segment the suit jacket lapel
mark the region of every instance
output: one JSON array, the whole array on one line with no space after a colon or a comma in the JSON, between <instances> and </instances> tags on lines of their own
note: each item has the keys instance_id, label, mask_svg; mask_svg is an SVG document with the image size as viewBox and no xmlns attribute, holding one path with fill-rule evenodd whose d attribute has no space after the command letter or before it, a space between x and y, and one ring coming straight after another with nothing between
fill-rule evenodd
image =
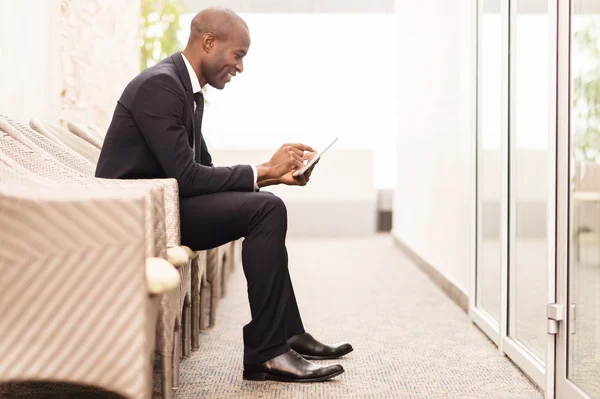
<instances>
[{"instance_id":1,"label":"suit jacket lapel","mask_svg":"<svg viewBox=\"0 0 600 399\"><path fill-rule=\"evenodd\" d=\"M194 120L194 98L193 94L191 90L188 90L187 94L187 98L186 102L188 111L188 121L192 120L191 121L191 123L186 123L186 126L191 126L191 128L188 132L188 137L190 141L190 145L193 147L195 131Z\"/></svg>"},{"instance_id":2,"label":"suit jacket lapel","mask_svg":"<svg viewBox=\"0 0 600 399\"><path fill-rule=\"evenodd\" d=\"M177 68L181 80L186 90L187 119L185 122L186 129L189 125L191 127L188 131L188 139L190 144L193 148L195 127L194 126L194 95L191 80L181 52L177 52L171 56L173 62Z\"/></svg>"}]
</instances>

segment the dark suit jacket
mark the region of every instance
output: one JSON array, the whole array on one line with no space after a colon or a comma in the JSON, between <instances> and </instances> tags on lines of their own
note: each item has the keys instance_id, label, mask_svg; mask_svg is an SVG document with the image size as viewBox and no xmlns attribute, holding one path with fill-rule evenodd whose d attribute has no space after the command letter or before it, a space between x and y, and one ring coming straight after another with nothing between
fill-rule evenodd
<instances>
[{"instance_id":1,"label":"dark suit jacket","mask_svg":"<svg viewBox=\"0 0 600 399\"><path fill-rule=\"evenodd\" d=\"M254 178L251 166L245 165L230 167L214 167L203 139L201 155L202 164L195 162L193 151L193 131L194 99L190 77L181 53L177 53L142 72L128 84L118 102L104 142L96 170L96 177L133 179L142 178L175 178L179 184L180 196L187 197L225 191L245 191L250 192L254 190Z\"/></svg>"}]
</instances>

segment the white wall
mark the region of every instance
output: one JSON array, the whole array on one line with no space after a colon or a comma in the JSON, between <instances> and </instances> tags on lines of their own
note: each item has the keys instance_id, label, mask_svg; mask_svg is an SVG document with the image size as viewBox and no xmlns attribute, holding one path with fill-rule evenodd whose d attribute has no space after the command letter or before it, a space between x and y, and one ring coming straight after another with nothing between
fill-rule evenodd
<instances>
[{"instance_id":1,"label":"white wall","mask_svg":"<svg viewBox=\"0 0 600 399\"><path fill-rule=\"evenodd\" d=\"M190 10L200 10L209 6L220 6L230 8L236 12L241 13L246 13L250 12L257 13L263 12L274 13L392 13L394 6L394 0L291 0L284 1L279 0L182 0Z\"/></svg>"},{"instance_id":2,"label":"white wall","mask_svg":"<svg viewBox=\"0 0 600 399\"><path fill-rule=\"evenodd\" d=\"M399 128L397 141L398 155L398 176L394 204L394 223L393 234L464 292L469 295L471 258L471 236L473 228L472 174L474 154L472 120L475 111L472 96L475 90L474 57L470 46L475 46L474 1L468 0L396 0L396 15L399 27L398 38L399 60L398 104Z\"/></svg>"},{"instance_id":3,"label":"white wall","mask_svg":"<svg viewBox=\"0 0 600 399\"><path fill-rule=\"evenodd\" d=\"M252 42L248 55L244 60L244 72L236 77L221 91L208 87L207 102L203 122L203 132L210 149L250 148L255 149L275 149L285 142L301 142L319 148L334 137L340 137L334 149L368 149L374 152L375 183L378 188L393 188L396 180L396 153L395 149L397 125L395 102L396 54L396 27L393 14L242 13L249 26ZM180 38L188 38L190 13L184 20Z\"/></svg>"},{"instance_id":4,"label":"white wall","mask_svg":"<svg viewBox=\"0 0 600 399\"><path fill-rule=\"evenodd\" d=\"M0 114L25 122L32 114L45 118L57 119L60 107L60 83L59 74L60 66L58 53L59 31L56 25L60 14L60 0L18 0L0 1L0 14L2 18L0 25Z\"/></svg>"}]
</instances>

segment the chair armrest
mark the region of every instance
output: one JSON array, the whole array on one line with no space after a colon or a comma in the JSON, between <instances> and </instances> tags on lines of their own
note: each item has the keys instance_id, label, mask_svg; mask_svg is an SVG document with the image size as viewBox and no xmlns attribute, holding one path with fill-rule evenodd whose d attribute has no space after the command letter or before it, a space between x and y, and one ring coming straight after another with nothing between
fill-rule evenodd
<instances>
[{"instance_id":1,"label":"chair armrest","mask_svg":"<svg viewBox=\"0 0 600 399\"><path fill-rule=\"evenodd\" d=\"M146 261L146 283L148 291L151 294L157 295L166 293L178 288L181 281L180 274L171 263L164 259L160 258L148 258Z\"/></svg>"},{"instance_id":2,"label":"chair armrest","mask_svg":"<svg viewBox=\"0 0 600 399\"><path fill-rule=\"evenodd\" d=\"M170 264L176 267L180 267L188 263L190 259L187 252L182 247L178 246L172 246L167 248L167 259Z\"/></svg>"},{"instance_id":3,"label":"chair armrest","mask_svg":"<svg viewBox=\"0 0 600 399\"><path fill-rule=\"evenodd\" d=\"M183 246L180 247L183 248L186 252L188 254L188 258L191 260L197 257L198 256L198 252L197 251L193 251L190 247L181 245Z\"/></svg>"},{"instance_id":4,"label":"chair armrest","mask_svg":"<svg viewBox=\"0 0 600 399\"><path fill-rule=\"evenodd\" d=\"M178 184L176 180L172 178L160 179L113 179L97 178L98 181L108 185L113 184L120 185L143 186L149 185L155 187L160 187L163 191L163 196L165 219L165 224L167 240L167 245L171 246L180 245L180 214L179 193Z\"/></svg>"}]
</instances>

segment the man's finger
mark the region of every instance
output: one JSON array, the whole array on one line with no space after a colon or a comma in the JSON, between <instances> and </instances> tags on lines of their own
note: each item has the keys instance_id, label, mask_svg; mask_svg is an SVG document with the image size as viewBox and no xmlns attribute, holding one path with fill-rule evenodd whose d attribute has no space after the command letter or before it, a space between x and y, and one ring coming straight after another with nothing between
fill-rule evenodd
<instances>
[{"instance_id":1,"label":"man's finger","mask_svg":"<svg viewBox=\"0 0 600 399\"><path fill-rule=\"evenodd\" d=\"M296 148L292 145L288 145L287 148L287 149L290 153L295 154L301 157L305 156L304 155L304 151L300 150L301 149Z\"/></svg>"},{"instance_id":2,"label":"man's finger","mask_svg":"<svg viewBox=\"0 0 600 399\"><path fill-rule=\"evenodd\" d=\"M304 159L299 155L295 153L292 153L292 156L295 160L300 162L304 164Z\"/></svg>"},{"instance_id":3,"label":"man's finger","mask_svg":"<svg viewBox=\"0 0 600 399\"><path fill-rule=\"evenodd\" d=\"M299 170L305 167L304 163L302 161L295 159L292 162L292 168L295 170Z\"/></svg>"},{"instance_id":4,"label":"man's finger","mask_svg":"<svg viewBox=\"0 0 600 399\"><path fill-rule=\"evenodd\" d=\"M310 161L311 160L315 158L318 154L317 152L312 152L308 151L303 153L303 158Z\"/></svg>"},{"instance_id":5,"label":"man's finger","mask_svg":"<svg viewBox=\"0 0 600 399\"><path fill-rule=\"evenodd\" d=\"M314 150L309 146L304 144L299 143L295 143L291 144L287 144L299 150L304 151L309 151L314 152Z\"/></svg>"}]
</instances>

